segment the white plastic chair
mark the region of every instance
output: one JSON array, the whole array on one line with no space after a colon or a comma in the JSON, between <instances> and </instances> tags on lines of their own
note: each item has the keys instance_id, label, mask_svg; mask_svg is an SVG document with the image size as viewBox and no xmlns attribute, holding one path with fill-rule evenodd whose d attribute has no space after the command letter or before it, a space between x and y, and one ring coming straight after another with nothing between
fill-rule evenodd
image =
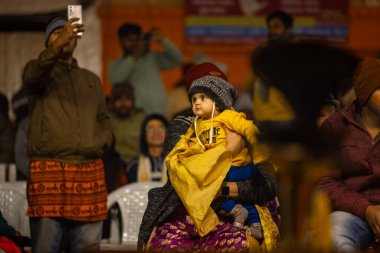
<instances>
[{"instance_id":1,"label":"white plastic chair","mask_svg":"<svg viewBox=\"0 0 380 253\"><path fill-rule=\"evenodd\" d=\"M15 182L17 177L17 173L16 164L14 163L0 163L0 182Z\"/></svg>"},{"instance_id":2,"label":"white plastic chair","mask_svg":"<svg viewBox=\"0 0 380 253\"><path fill-rule=\"evenodd\" d=\"M15 182L2 182L0 185L0 209L4 217L10 225L20 232L24 236L30 237L29 222L28 216L26 214L28 206L26 194L26 181L17 181Z\"/></svg>"},{"instance_id":3,"label":"white plastic chair","mask_svg":"<svg viewBox=\"0 0 380 253\"><path fill-rule=\"evenodd\" d=\"M118 228L114 229L117 223L111 219L111 235L109 241L112 244L122 244L128 247L129 250L137 250L137 244L139 228L148 202L148 191L153 188L162 186L162 183L158 182L142 182L140 183L134 183L128 184L117 189L109 194L107 206L109 210L116 202L120 206L121 215L122 235L118 234Z\"/></svg>"}]
</instances>

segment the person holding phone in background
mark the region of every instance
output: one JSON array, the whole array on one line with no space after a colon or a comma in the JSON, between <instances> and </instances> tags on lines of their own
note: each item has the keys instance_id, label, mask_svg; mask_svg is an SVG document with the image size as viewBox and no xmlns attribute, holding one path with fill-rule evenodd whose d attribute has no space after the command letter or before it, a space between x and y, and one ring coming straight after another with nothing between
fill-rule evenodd
<instances>
[{"instance_id":1,"label":"person holding phone in background","mask_svg":"<svg viewBox=\"0 0 380 253\"><path fill-rule=\"evenodd\" d=\"M183 62L183 57L180 51L168 38L164 36L160 29L156 28L152 28L150 32L144 34L140 26L133 23L125 23L119 27L118 34L123 52L123 56L110 62L108 68L109 77L112 84L122 83L127 81L133 85L135 91L136 103L136 107L142 108L147 114L156 113L166 115L167 104L168 96L161 78L160 73L163 70L181 66ZM164 48L162 52L153 52L148 49L151 41L160 45Z\"/></svg>"},{"instance_id":2,"label":"person holding phone in background","mask_svg":"<svg viewBox=\"0 0 380 253\"><path fill-rule=\"evenodd\" d=\"M29 61L26 65L23 72L23 84L28 93L30 113L29 117L30 123L28 131L28 154L30 158L28 186L27 193L31 235L33 252L40 253L58 253L63 231L68 230L70 245L70 252L74 253L85 252L97 252L100 244L103 220L107 219L107 191L105 181L105 172L102 160L103 149L110 147L112 140L112 130L99 77L88 70L79 67L77 62L73 57L73 53L76 47L78 33L84 32L84 25L77 23L80 18L74 18L67 20L67 16L58 16L51 19L47 26L45 34L45 48L36 59Z\"/></svg>"}]
</instances>

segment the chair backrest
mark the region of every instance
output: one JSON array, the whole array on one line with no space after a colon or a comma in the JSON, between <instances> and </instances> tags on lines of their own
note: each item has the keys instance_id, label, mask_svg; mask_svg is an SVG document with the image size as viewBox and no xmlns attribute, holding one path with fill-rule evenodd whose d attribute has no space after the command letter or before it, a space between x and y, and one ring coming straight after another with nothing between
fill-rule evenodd
<instances>
[{"instance_id":1,"label":"chair backrest","mask_svg":"<svg viewBox=\"0 0 380 253\"><path fill-rule=\"evenodd\" d=\"M113 204L118 203L121 211L122 227L121 244L137 244L139 228L147 205L148 199L148 191L153 188L162 186L162 183L158 182L139 182L125 185L110 193L108 197L108 210Z\"/></svg>"},{"instance_id":2,"label":"chair backrest","mask_svg":"<svg viewBox=\"0 0 380 253\"><path fill-rule=\"evenodd\" d=\"M0 182L15 182L17 178L17 173L16 164L14 163L0 163Z\"/></svg>"},{"instance_id":3,"label":"chair backrest","mask_svg":"<svg viewBox=\"0 0 380 253\"><path fill-rule=\"evenodd\" d=\"M29 224L29 220L26 214L28 206L26 194L26 181L17 181L15 182L2 182L0 185L0 209L4 217L10 225L20 232L24 236L30 236Z\"/></svg>"}]
</instances>

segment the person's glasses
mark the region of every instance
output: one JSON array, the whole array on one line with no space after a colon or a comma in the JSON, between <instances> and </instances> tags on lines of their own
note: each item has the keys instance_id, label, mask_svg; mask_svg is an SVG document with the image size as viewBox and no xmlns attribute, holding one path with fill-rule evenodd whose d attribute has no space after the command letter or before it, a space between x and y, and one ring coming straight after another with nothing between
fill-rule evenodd
<instances>
[{"instance_id":1,"label":"person's glasses","mask_svg":"<svg viewBox=\"0 0 380 253\"><path fill-rule=\"evenodd\" d=\"M147 126L146 128L146 132L166 132L166 127L164 126Z\"/></svg>"}]
</instances>

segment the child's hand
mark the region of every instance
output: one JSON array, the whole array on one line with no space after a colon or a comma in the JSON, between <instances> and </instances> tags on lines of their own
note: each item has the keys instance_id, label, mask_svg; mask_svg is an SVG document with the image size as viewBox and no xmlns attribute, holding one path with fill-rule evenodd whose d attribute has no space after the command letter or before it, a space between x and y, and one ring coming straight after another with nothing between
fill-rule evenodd
<instances>
[{"instance_id":1,"label":"child's hand","mask_svg":"<svg viewBox=\"0 0 380 253\"><path fill-rule=\"evenodd\" d=\"M162 43L165 37L162 32L161 29L160 29L156 27L153 28L152 28L151 32L152 36L152 40L157 43L160 44Z\"/></svg>"},{"instance_id":2,"label":"child's hand","mask_svg":"<svg viewBox=\"0 0 380 253\"><path fill-rule=\"evenodd\" d=\"M226 135L226 146L227 150L231 152L232 155L236 155L236 154L240 153L245 146L245 144L244 140L241 135L237 134L237 133L230 130L226 127L223 124L222 126Z\"/></svg>"}]
</instances>

